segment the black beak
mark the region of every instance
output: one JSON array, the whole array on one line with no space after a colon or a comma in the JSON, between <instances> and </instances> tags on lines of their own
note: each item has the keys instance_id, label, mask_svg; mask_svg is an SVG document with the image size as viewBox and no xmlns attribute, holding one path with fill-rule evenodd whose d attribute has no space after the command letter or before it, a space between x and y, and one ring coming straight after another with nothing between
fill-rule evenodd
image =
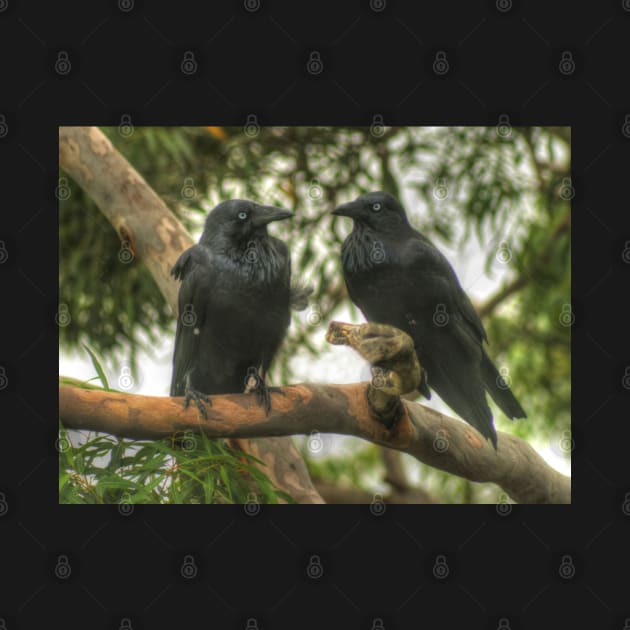
<instances>
[{"instance_id":1,"label":"black beak","mask_svg":"<svg viewBox=\"0 0 630 630\"><path fill-rule=\"evenodd\" d=\"M351 201L353 202L346 203L339 206L332 211L332 214L338 216L344 216L352 218L356 217L360 211L361 207L356 201Z\"/></svg>"},{"instance_id":2,"label":"black beak","mask_svg":"<svg viewBox=\"0 0 630 630\"><path fill-rule=\"evenodd\" d=\"M276 221L283 220L294 216L293 212L272 206L257 206L254 214L251 220L252 224L256 227L261 227L271 222Z\"/></svg>"}]
</instances>

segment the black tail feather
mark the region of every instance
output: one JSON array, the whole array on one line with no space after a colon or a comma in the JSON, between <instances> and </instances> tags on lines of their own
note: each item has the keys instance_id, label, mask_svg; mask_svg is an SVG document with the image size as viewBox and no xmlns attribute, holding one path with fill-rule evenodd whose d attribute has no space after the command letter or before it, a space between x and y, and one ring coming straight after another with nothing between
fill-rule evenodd
<instances>
[{"instance_id":1,"label":"black tail feather","mask_svg":"<svg viewBox=\"0 0 630 630\"><path fill-rule=\"evenodd\" d=\"M507 417L511 419L528 417L520 404L513 394L505 380L490 359L484 352L482 363L482 376L486 389L495 402Z\"/></svg>"}]
</instances>

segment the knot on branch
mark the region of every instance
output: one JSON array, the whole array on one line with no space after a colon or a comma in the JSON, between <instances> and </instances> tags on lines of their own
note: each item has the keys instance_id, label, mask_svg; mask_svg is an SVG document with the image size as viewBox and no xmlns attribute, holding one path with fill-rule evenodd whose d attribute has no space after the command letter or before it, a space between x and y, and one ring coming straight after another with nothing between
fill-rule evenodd
<instances>
[{"instance_id":1,"label":"knot on branch","mask_svg":"<svg viewBox=\"0 0 630 630\"><path fill-rule=\"evenodd\" d=\"M329 326L325 340L334 345L349 345L371 364L372 378L368 391L368 400L372 413L389 428L393 426L403 411L400 397L417 389L421 379L422 372L415 350L412 338L404 332L396 328L385 324L371 323L356 325L333 321Z\"/></svg>"}]
</instances>

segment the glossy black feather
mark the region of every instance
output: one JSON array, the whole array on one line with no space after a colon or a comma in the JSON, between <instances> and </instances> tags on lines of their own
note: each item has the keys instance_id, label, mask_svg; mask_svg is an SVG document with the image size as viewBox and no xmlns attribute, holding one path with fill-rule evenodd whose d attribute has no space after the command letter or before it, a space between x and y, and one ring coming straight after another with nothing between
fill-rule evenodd
<instances>
[{"instance_id":1,"label":"glossy black feather","mask_svg":"<svg viewBox=\"0 0 630 630\"><path fill-rule=\"evenodd\" d=\"M187 386L205 394L239 393L244 390L248 374L252 369L265 375L284 337L290 321L290 257L286 244L268 235L265 226L248 225L237 217L243 212L254 218L261 207L249 201L233 200L219 205L211 212L199 243L184 252L173 267L172 275L182 281L178 297L179 315L177 325L170 396L183 396Z\"/></svg>"},{"instance_id":2,"label":"glossy black feather","mask_svg":"<svg viewBox=\"0 0 630 630\"><path fill-rule=\"evenodd\" d=\"M392 325L408 333L412 337L421 366L425 369L428 383L455 412L477 429L496 446L496 433L491 412L486 399L486 389L509 418L525 417L525 412L504 382L482 346L487 337L484 327L449 262L427 238L410 226L404 210L397 200L384 193L369 193L335 210L336 214L353 217L355 227L342 245L342 264L349 295L368 320ZM421 382L418 389L423 393L428 393L426 382Z\"/></svg>"}]
</instances>

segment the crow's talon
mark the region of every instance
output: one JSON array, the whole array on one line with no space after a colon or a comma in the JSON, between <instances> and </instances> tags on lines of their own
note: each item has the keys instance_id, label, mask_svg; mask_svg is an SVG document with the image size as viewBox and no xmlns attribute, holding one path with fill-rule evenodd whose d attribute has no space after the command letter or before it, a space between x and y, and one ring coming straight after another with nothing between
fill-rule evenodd
<instances>
[{"instance_id":1,"label":"crow's talon","mask_svg":"<svg viewBox=\"0 0 630 630\"><path fill-rule=\"evenodd\" d=\"M208 406L212 406L211 400L208 396L197 390L190 388L185 389L184 408L188 408L191 400L194 401L199 413L207 420L207 411L204 404L205 402Z\"/></svg>"},{"instance_id":2,"label":"crow's talon","mask_svg":"<svg viewBox=\"0 0 630 630\"><path fill-rule=\"evenodd\" d=\"M283 393L280 388L267 386L262 379L258 379L256 386L250 390L250 393L256 393L257 403L265 409L266 416L268 415L271 409L271 393Z\"/></svg>"}]
</instances>

